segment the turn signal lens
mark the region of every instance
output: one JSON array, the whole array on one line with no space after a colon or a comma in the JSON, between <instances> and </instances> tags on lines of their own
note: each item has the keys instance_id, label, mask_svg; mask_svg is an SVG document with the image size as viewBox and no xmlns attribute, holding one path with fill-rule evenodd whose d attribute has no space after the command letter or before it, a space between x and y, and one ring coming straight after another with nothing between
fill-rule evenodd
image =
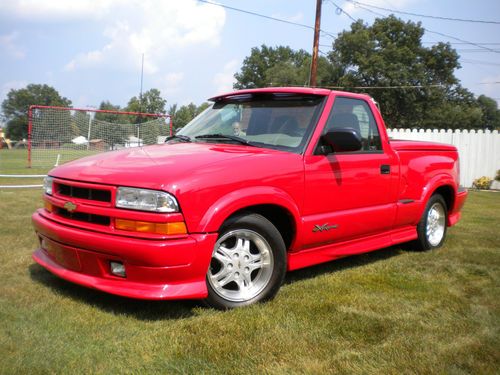
<instances>
[{"instance_id":1,"label":"turn signal lens","mask_svg":"<svg viewBox=\"0 0 500 375\"><path fill-rule=\"evenodd\" d=\"M53 213L53 206L50 202L46 201L44 201L44 207L47 211L51 213L52 211Z\"/></svg>"},{"instance_id":2,"label":"turn signal lens","mask_svg":"<svg viewBox=\"0 0 500 375\"><path fill-rule=\"evenodd\" d=\"M115 228L122 230L139 232L144 233L151 233L169 235L175 235L186 234L187 230L186 226L184 222L160 223L149 222L139 221L120 219L115 219Z\"/></svg>"}]
</instances>

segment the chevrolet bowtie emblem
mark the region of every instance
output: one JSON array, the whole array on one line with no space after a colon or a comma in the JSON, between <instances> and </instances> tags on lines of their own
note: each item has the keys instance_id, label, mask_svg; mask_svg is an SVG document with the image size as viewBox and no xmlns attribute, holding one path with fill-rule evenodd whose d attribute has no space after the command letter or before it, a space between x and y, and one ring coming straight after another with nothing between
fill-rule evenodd
<instances>
[{"instance_id":1,"label":"chevrolet bowtie emblem","mask_svg":"<svg viewBox=\"0 0 500 375\"><path fill-rule=\"evenodd\" d=\"M73 203L68 201L68 202L65 203L63 207L69 212L71 212L75 211L77 207L76 204Z\"/></svg>"}]
</instances>

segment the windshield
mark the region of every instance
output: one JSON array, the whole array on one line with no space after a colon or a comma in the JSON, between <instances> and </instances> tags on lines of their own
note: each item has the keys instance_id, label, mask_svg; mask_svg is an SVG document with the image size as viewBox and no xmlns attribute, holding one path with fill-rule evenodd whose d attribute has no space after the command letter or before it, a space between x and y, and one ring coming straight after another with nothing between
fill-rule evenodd
<instances>
[{"instance_id":1,"label":"windshield","mask_svg":"<svg viewBox=\"0 0 500 375\"><path fill-rule=\"evenodd\" d=\"M288 94L257 94L237 95L225 98L213 104L179 131L177 136L186 136L197 142L216 142L239 143L288 151L302 153L320 113L324 99L324 96Z\"/></svg>"}]
</instances>

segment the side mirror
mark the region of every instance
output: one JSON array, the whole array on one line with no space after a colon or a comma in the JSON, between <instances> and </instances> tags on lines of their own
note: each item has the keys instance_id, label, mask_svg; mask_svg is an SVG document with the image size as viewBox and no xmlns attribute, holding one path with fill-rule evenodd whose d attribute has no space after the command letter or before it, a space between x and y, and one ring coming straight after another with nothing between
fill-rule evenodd
<instances>
[{"instance_id":1,"label":"side mirror","mask_svg":"<svg viewBox=\"0 0 500 375\"><path fill-rule=\"evenodd\" d=\"M321 137L323 141L326 145L331 146L334 152L341 152L358 151L362 149L362 140L360 134L352 128L340 128L336 129L332 129Z\"/></svg>"}]
</instances>

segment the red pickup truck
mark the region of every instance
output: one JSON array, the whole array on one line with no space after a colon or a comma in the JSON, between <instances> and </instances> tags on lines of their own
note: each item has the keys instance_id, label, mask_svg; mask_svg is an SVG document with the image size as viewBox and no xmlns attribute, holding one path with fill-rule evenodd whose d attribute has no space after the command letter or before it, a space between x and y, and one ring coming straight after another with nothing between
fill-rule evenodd
<instances>
[{"instance_id":1,"label":"red pickup truck","mask_svg":"<svg viewBox=\"0 0 500 375\"><path fill-rule=\"evenodd\" d=\"M41 246L32 255L36 262L63 279L114 294L141 299L204 299L211 306L223 309L246 305L273 298L288 271L409 241L422 250L441 247L447 228L458 221L468 192L459 187L459 162L456 147L436 143L389 140L378 108L370 96L323 89L297 88L268 88L239 91L211 98L212 105L163 144L104 153L70 162L51 170L44 182L44 207L33 214L33 224Z\"/></svg>"}]
</instances>

